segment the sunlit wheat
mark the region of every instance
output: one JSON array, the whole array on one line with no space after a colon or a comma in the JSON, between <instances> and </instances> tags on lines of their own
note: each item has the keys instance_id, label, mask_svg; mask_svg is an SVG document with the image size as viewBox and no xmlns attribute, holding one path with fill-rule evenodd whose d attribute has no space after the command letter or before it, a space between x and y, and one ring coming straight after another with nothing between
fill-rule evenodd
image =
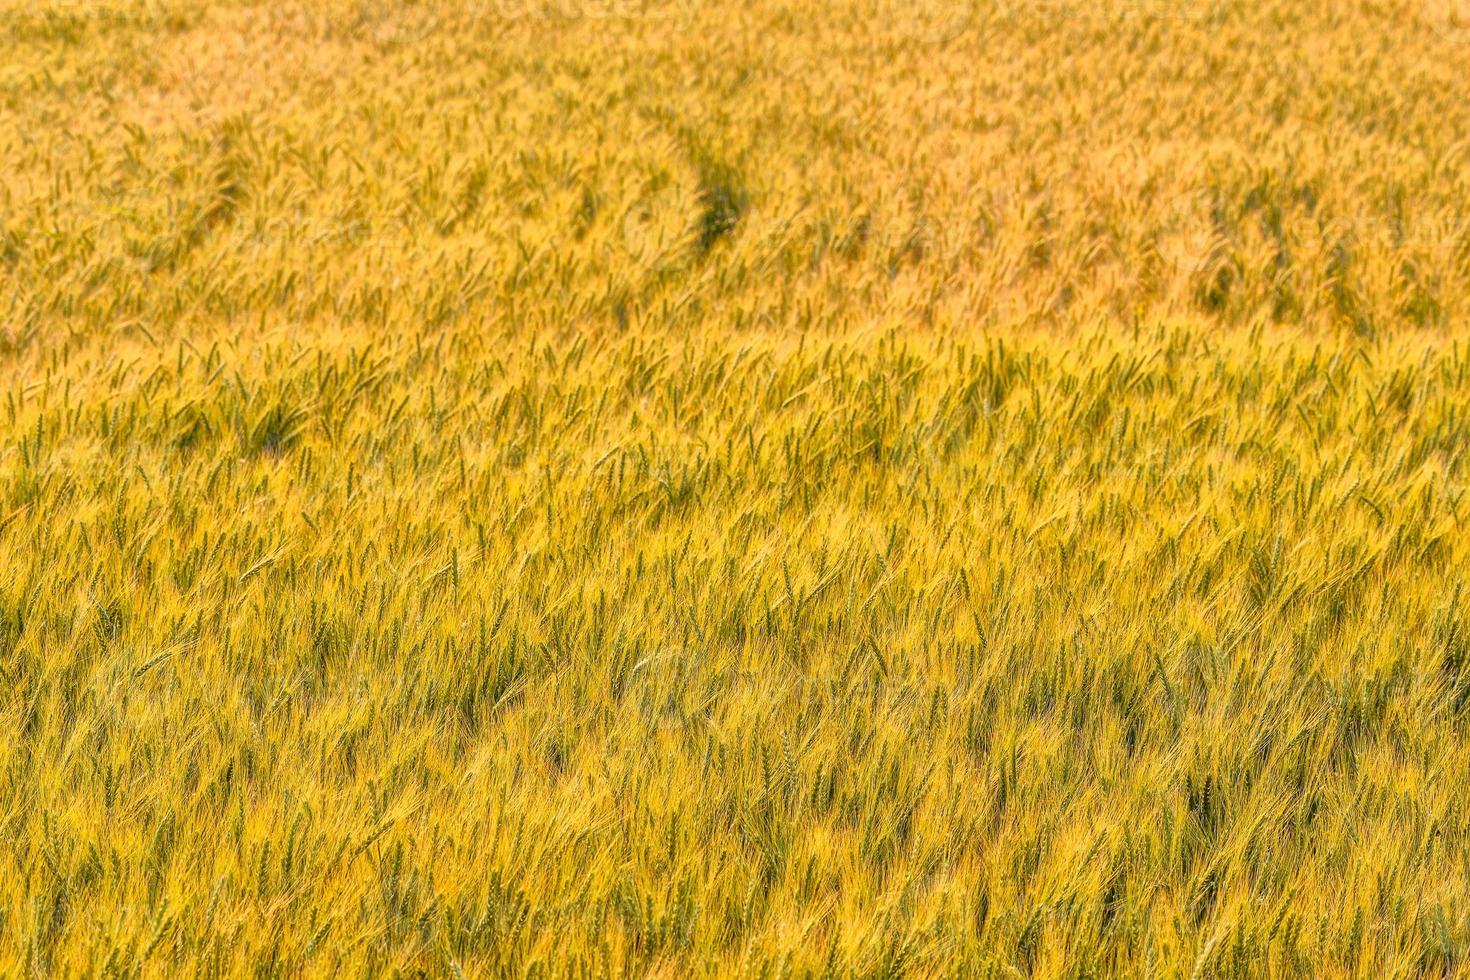
<instances>
[{"instance_id":1,"label":"sunlit wheat","mask_svg":"<svg viewBox=\"0 0 1470 980\"><path fill-rule=\"evenodd\" d=\"M1470 421L1469 59L1449 4L1261 0L1052 2L371 0L0 0L0 973L5 976L1462 977L1470 968L1470 539L1464 534Z\"/></svg>"}]
</instances>

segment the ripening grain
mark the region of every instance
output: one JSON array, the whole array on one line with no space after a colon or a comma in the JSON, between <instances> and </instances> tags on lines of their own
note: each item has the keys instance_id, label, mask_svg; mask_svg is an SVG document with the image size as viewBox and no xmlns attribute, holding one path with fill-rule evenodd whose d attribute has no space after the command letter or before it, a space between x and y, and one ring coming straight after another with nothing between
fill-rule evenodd
<instances>
[{"instance_id":1,"label":"ripening grain","mask_svg":"<svg viewBox=\"0 0 1470 980\"><path fill-rule=\"evenodd\" d=\"M1470 142L1470 23L1438 0L975 0L754 0L222 0L0 0L0 976L1179 977L1463 976L1470 972Z\"/></svg>"}]
</instances>

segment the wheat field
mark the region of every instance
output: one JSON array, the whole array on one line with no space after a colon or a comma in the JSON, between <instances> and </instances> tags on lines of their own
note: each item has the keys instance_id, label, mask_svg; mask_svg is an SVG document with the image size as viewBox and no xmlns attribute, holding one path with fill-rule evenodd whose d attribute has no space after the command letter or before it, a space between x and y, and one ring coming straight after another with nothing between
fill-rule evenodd
<instances>
[{"instance_id":1,"label":"wheat field","mask_svg":"<svg viewBox=\"0 0 1470 980\"><path fill-rule=\"evenodd\" d=\"M1449 977L1470 975L1470 507L1470 12L1450 0L510 0L0 0L0 977Z\"/></svg>"}]
</instances>

